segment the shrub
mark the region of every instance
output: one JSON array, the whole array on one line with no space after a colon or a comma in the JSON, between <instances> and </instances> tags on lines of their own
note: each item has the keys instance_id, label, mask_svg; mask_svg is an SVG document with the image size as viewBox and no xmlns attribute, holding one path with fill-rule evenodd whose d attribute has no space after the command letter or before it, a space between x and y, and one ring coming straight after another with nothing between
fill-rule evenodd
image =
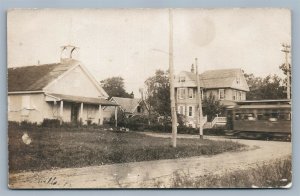
<instances>
[{"instance_id":1,"label":"shrub","mask_svg":"<svg viewBox=\"0 0 300 196\"><path fill-rule=\"evenodd\" d=\"M41 125L41 126L46 127L51 127L51 128L55 127L59 127L60 125L60 121L57 119L44 119Z\"/></svg>"},{"instance_id":2,"label":"shrub","mask_svg":"<svg viewBox=\"0 0 300 196\"><path fill-rule=\"evenodd\" d=\"M36 128L37 124L36 122L31 122L24 120L26 121L21 121L20 126L23 128L29 128L33 126L35 126Z\"/></svg>"}]
</instances>

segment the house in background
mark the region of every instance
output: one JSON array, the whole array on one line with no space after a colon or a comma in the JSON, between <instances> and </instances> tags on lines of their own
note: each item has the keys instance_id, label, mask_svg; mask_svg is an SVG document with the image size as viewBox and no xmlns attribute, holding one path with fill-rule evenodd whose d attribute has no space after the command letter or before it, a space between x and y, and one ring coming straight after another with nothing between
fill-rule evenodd
<instances>
[{"instance_id":1,"label":"house in background","mask_svg":"<svg viewBox=\"0 0 300 196\"><path fill-rule=\"evenodd\" d=\"M130 98L116 97L112 97L110 100L110 102L112 102L118 105L118 110L125 115L126 118L129 118L133 116L140 115L144 115L148 114L148 110L146 105L143 99L135 98ZM105 107L104 110L104 119L108 122L110 118L115 115L115 109L112 107Z\"/></svg>"},{"instance_id":2,"label":"house in background","mask_svg":"<svg viewBox=\"0 0 300 196\"><path fill-rule=\"evenodd\" d=\"M217 70L212 70L206 71L199 75L201 96L202 100L207 97L211 94L225 106L230 106L235 105L237 101L246 100L246 94L249 90L249 88L243 73L241 69L221 69ZM197 89L196 74L193 65L192 66L191 72L185 71L180 72L175 78L174 86L175 86L177 112L184 115L187 121L187 125L194 127L197 125L198 114L196 111L198 105L197 98Z\"/></svg>"},{"instance_id":3,"label":"house in background","mask_svg":"<svg viewBox=\"0 0 300 196\"><path fill-rule=\"evenodd\" d=\"M88 71L81 62L72 58L72 54L77 47L71 46L66 46L61 49L63 55L60 63L21 67L9 68L8 71L8 120L18 122L25 121L42 123L44 119L57 119L63 122L81 122L84 124L92 123L103 124L103 106L116 106L118 105L107 100L108 95Z\"/></svg>"}]
</instances>

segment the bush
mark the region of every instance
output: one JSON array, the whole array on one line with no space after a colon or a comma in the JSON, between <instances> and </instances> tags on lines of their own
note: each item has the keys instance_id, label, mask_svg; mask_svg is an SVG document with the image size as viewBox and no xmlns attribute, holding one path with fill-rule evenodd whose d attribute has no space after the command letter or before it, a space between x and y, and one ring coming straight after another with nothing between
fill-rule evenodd
<instances>
[{"instance_id":1,"label":"bush","mask_svg":"<svg viewBox=\"0 0 300 196\"><path fill-rule=\"evenodd\" d=\"M60 125L60 120L56 119L44 119L41 125L43 127L51 127L51 128L55 127L59 127Z\"/></svg>"},{"instance_id":2,"label":"bush","mask_svg":"<svg viewBox=\"0 0 300 196\"><path fill-rule=\"evenodd\" d=\"M36 122L22 121L21 120L20 126L24 128L29 128L35 126L36 128L37 124Z\"/></svg>"}]
</instances>

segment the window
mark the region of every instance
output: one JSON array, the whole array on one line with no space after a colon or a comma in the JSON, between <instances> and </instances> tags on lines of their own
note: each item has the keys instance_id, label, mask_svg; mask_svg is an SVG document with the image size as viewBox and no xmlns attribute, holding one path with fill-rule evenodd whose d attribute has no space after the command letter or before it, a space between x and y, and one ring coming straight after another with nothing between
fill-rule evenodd
<instances>
[{"instance_id":1,"label":"window","mask_svg":"<svg viewBox=\"0 0 300 196\"><path fill-rule=\"evenodd\" d=\"M185 82L185 76L179 76L179 82Z\"/></svg>"},{"instance_id":2,"label":"window","mask_svg":"<svg viewBox=\"0 0 300 196\"><path fill-rule=\"evenodd\" d=\"M188 97L191 99L195 98L194 97L194 89L193 88L189 88L188 91Z\"/></svg>"},{"instance_id":3,"label":"window","mask_svg":"<svg viewBox=\"0 0 300 196\"><path fill-rule=\"evenodd\" d=\"M177 91L178 97L178 99L184 99L185 97L185 89L183 88L178 88L178 93Z\"/></svg>"},{"instance_id":4,"label":"window","mask_svg":"<svg viewBox=\"0 0 300 196\"><path fill-rule=\"evenodd\" d=\"M239 84L240 84L240 77L237 77L236 79L236 83Z\"/></svg>"},{"instance_id":5,"label":"window","mask_svg":"<svg viewBox=\"0 0 300 196\"><path fill-rule=\"evenodd\" d=\"M237 100L237 91L235 90L233 90L233 95L232 99L235 100Z\"/></svg>"},{"instance_id":6,"label":"window","mask_svg":"<svg viewBox=\"0 0 300 196\"><path fill-rule=\"evenodd\" d=\"M188 116L192 117L193 115L193 106L189 106L188 109Z\"/></svg>"},{"instance_id":7,"label":"window","mask_svg":"<svg viewBox=\"0 0 300 196\"><path fill-rule=\"evenodd\" d=\"M180 105L179 107L178 105L178 114L183 114L184 115L185 114L185 110L184 106Z\"/></svg>"},{"instance_id":8,"label":"window","mask_svg":"<svg viewBox=\"0 0 300 196\"><path fill-rule=\"evenodd\" d=\"M239 98L239 100L242 100L242 92L240 91L238 92Z\"/></svg>"},{"instance_id":9,"label":"window","mask_svg":"<svg viewBox=\"0 0 300 196\"><path fill-rule=\"evenodd\" d=\"M225 98L225 89L219 89L219 98L220 100L224 100Z\"/></svg>"},{"instance_id":10,"label":"window","mask_svg":"<svg viewBox=\"0 0 300 196\"><path fill-rule=\"evenodd\" d=\"M137 113L142 113L142 107L141 106L137 106Z\"/></svg>"},{"instance_id":11,"label":"window","mask_svg":"<svg viewBox=\"0 0 300 196\"><path fill-rule=\"evenodd\" d=\"M279 116L279 120L291 120L291 114L289 113L280 113Z\"/></svg>"}]
</instances>

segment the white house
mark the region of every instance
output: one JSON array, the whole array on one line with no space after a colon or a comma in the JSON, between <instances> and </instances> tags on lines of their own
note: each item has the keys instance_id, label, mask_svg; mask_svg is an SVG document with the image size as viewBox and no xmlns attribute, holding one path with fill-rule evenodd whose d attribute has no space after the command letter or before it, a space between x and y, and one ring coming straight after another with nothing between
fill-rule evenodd
<instances>
[{"instance_id":1,"label":"white house","mask_svg":"<svg viewBox=\"0 0 300 196\"><path fill-rule=\"evenodd\" d=\"M20 67L8 68L8 120L20 122L25 121L41 123L45 119L58 119L62 122L82 122L83 124L92 123L103 124L103 106L116 106L118 105L107 100L108 95L88 71L82 63L72 58L72 52L77 48L73 46L65 46L61 52L68 55L62 59L60 63Z\"/></svg>"},{"instance_id":2,"label":"white house","mask_svg":"<svg viewBox=\"0 0 300 196\"><path fill-rule=\"evenodd\" d=\"M241 69L220 69L216 70L209 70L202 73L198 75L200 83L200 95L202 100L207 97L211 94L225 106L230 106L235 105L237 101L241 101L246 100L246 94L249 90L249 88L243 73ZM191 126L196 127L198 116L197 109L198 105L197 96L197 86L195 70L194 70L193 65L190 72L186 71L181 71L175 78L174 87L175 85L177 113L185 115L187 121L187 125Z\"/></svg>"},{"instance_id":3,"label":"white house","mask_svg":"<svg viewBox=\"0 0 300 196\"><path fill-rule=\"evenodd\" d=\"M113 97L109 100L112 102L117 104L119 112L123 113L125 116L125 117L129 118L133 116L141 115L145 115L148 114L148 109L145 103L146 102L139 98L129 98L117 97ZM107 121L112 117L115 115L115 109L112 107L105 107L104 110L104 117Z\"/></svg>"}]
</instances>

